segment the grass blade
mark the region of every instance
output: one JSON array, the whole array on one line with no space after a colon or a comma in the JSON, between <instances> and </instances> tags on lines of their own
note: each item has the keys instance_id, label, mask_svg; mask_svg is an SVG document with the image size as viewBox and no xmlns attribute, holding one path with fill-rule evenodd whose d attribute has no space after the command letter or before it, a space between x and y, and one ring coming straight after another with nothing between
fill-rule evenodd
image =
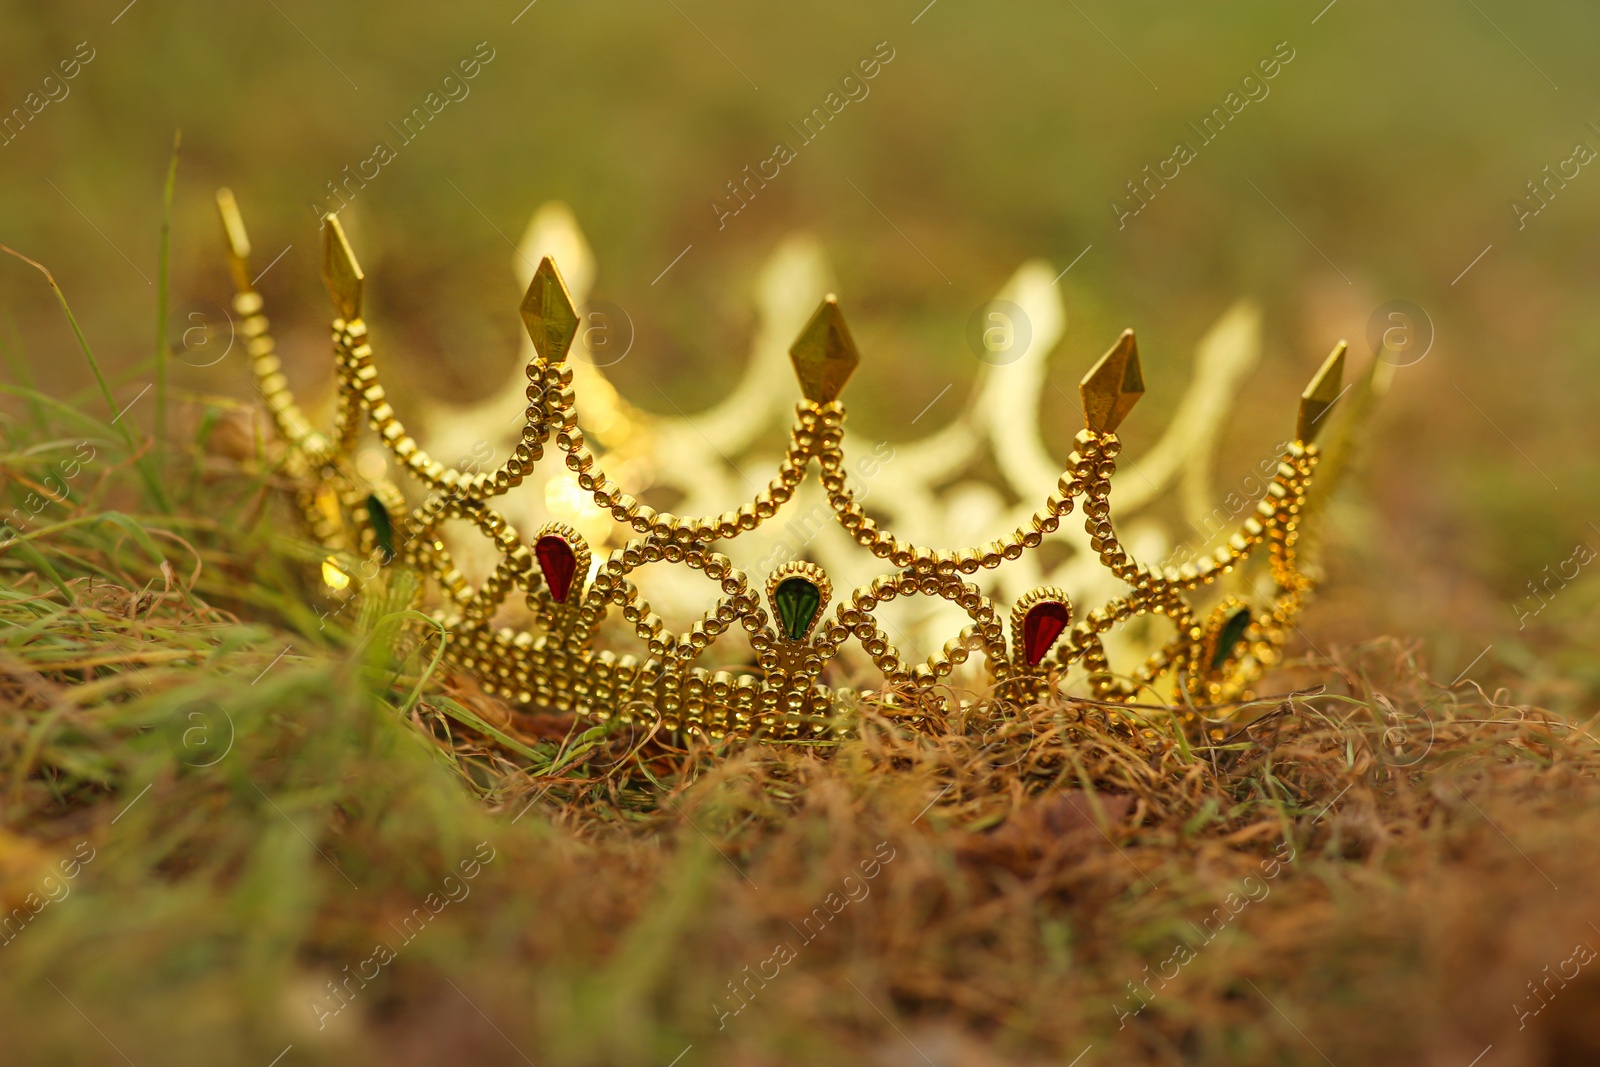
<instances>
[{"instance_id":1,"label":"grass blade","mask_svg":"<svg viewBox=\"0 0 1600 1067\"><path fill-rule=\"evenodd\" d=\"M181 142L181 129L175 135L164 188L161 218L158 261L155 366L155 464L158 471L164 469L165 443L167 424L167 372L170 355L166 338L166 324L169 308L170 284L170 242L172 209Z\"/></svg>"},{"instance_id":2,"label":"grass blade","mask_svg":"<svg viewBox=\"0 0 1600 1067\"><path fill-rule=\"evenodd\" d=\"M119 430L129 450L130 455L134 455L147 489L163 511L171 511L164 490L147 454L140 454L130 428L117 417L118 408L98 362L64 294L48 268L8 246L0 244L0 250L25 262L43 274L62 308L93 374L114 422L119 424Z\"/></svg>"}]
</instances>

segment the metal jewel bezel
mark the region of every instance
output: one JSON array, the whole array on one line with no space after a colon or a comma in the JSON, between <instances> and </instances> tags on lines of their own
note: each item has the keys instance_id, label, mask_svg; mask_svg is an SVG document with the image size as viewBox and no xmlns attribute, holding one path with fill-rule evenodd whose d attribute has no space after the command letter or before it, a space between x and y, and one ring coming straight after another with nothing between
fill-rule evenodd
<instances>
[{"instance_id":1,"label":"metal jewel bezel","mask_svg":"<svg viewBox=\"0 0 1600 1067\"><path fill-rule=\"evenodd\" d=\"M832 599L832 585L825 572L818 566L808 561L791 561L781 565L770 573L766 585L766 598L772 617L771 631L781 645L797 646L810 643ZM777 589L785 581L796 576L808 580L818 589L819 603L801 636L797 638L790 637L783 623L777 600Z\"/></svg>"}]
</instances>

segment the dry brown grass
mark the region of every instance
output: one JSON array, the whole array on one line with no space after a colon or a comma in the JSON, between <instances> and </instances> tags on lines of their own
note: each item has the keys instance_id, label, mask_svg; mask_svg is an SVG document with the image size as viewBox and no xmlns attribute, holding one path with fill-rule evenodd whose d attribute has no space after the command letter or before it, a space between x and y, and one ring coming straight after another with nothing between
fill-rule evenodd
<instances>
[{"instance_id":1,"label":"dry brown grass","mask_svg":"<svg viewBox=\"0 0 1600 1067\"><path fill-rule=\"evenodd\" d=\"M836 747L754 744L715 751L634 736L573 735L567 724L513 715L453 677L411 699L418 661L392 663L349 633L321 645L276 621L245 626L187 589L70 579L71 607L49 583L22 577L6 602L0 723L9 831L0 843L6 905L16 907L81 840L96 850L66 895L3 947L6 1062L109 1062L113 1043L134 1062L263 1064L292 1044L283 1062L665 1064L691 1045L681 1064L923 1063L1242 1064L1469 1064L1556 1064L1596 1062L1600 978L1556 979L1524 1029L1516 1012L1580 942L1600 945L1592 854L1600 752L1576 723L1430 680L1405 650L1386 642L1278 673L1272 682L1303 694L1244 708L1208 743L1150 710L1158 740L1131 740L1107 728L1104 709L1071 700L1022 712L990 706L915 733L869 712ZM464 897L403 945L400 925L483 840L493 852ZM181 733L194 699L224 703L234 745L212 766ZM399 951L372 981L349 984L343 1011L323 985L360 969L380 941ZM509 749L470 722L527 744Z\"/></svg>"},{"instance_id":2,"label":"dry brown grass","mask_svg":"<svg viewBox=\"0 0 1600 1067\"><path fill-rule=\"evenodd\" d=\"M1168 709L1145 709L1150 736L1114 727L1105 708L1072 699L1024 710L986 701L913 731L867 708L835 746L679 744L511 712L463 678L432 673L423 627L396 611L405 589L319 621L304 546L277 537L265 480L201 461L175 488L170 514L143 503L104 429L72 415L106 452L92 478L0 558L0 919L26 912L0 940L0 1063L336 1064L681 1064L1421 1064L1454 1067L1600 1063L1600 971L1559 972L1578 944L1600 945L1597 745L1582 723L1428 676L1412 648L1382 641L1281 668L1266 684L1286 696L1224 710L1205 728L1184 728ZM13 435L6 493L26 493L31 471L78 442L35 403L34 429Z\"/></svg>"}]
</instances>

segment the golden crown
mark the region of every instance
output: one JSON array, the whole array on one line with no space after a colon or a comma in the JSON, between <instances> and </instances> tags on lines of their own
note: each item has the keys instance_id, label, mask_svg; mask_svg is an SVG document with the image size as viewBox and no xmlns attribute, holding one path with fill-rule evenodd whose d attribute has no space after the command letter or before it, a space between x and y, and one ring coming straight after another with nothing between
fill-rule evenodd
<instances>
[{"instance_id":1,"label":"golden crown","mask_svg":"<svg viewBox=\"0 0 1600 1067\"><path fill-rule=\"evenodd\" d=\"M310 536L329 553L322 576L335 589L379 579L383 571L414 574L417 599L434 598L448 663L478 680L485 691L532 710L572 714L599 723L617 719L716 738L760 735L794 739L826 738L843 707L864 699L909 720L950 699L949 678L974 652L981 656L994 697L1027 705L1079 685L1101 703L1127 704L1151 688L1190 708L1252 698L1251 688L1280 655L1314 583L1297 559L1305 506L1319 454L1314 435L1341 393L1345 343L1327 357L1300 398L1297 429L1256 509L1218 551L1178 567L1141 565L1119 541L1110 513L1110 482L1122 444L1115 431L1145 390L1134 333L1126 330L1079 383L1085 423L1058 483L1029 521L1002 538L971 548L944 551L907 543L869 517L848 480L841 393L858 363L857 350L833 295L826 297L788 351L802 393L779 472L749 503L715 516L691 518L654 510L606 475L580 429L568 355L582 319L552 258L541 259L519 309L533 344L520 440L505 463L491 473L446 467L423 451L396 416L378 376L361 310L364 276L336 214L322 219L322 277L338 313L331 326L338 375L334 427L327 435L313 428L289 391L247 262L251 247L232 194L217 193L236 294L233 303L259 390L281 441L280 463ZM771 616L747 574L712 547L767 523L809 477L814 460L832 516L848 536L892 569L842 596L831 617L824 615L836 592L821 567L800 559L776 566L760 581ZM969 577L1020 559L1055 533L1080 500L1090 548L1127 591L1088 613L1076 613L1065 590L1049 584L1027 591L1006 612ZM534 471L552 438L583 493L635 536L597 561L584 537L566 523L546 522L528 543L491 504ZM879 608L913 595L949 600L971 620L938 653L911 664L880 627ZM721 599L684 633L669 633L629 575L655 562L697 569L720 588ZM1111 630L1145 614L1169 618L1174 634L1132 672L1113 671L1102 640ZM498 561L476 589L458 571L441 533L443 523L464 519L491 541ZM1271 588L1248 599L1229 594L1202 613L1189 598L1242 564L1265 542ZM414 507L395 482L354 462L364 423L427 496ZM745 630L754 662L739 670L702 665L707 648L736 625ZM853 638L883 679L874 687L834 684L839 650ZM603 622L617 613L647 645L643 658L598 647ZM515 589L526 596L527 629L496 623Z\"/></svg>"}]
</instances>

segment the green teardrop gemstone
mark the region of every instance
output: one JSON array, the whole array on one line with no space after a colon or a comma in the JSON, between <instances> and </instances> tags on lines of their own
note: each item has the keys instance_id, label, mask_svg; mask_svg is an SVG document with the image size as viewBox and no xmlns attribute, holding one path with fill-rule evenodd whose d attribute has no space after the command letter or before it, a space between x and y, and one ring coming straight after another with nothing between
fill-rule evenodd
<instances>
[{"instance_id":1,"label":"green teardrop gemstone","mask_svg":"<svg viewBox=\"0 0 1600 1067\"><path fill-rule=\"evenodd\" d=\"M394 525L388 510L376 494L369 494L365 502L366 507L383 563L390 563L395 556L394 545Z\"/></svg>"},{"instance_id":2,"label":"green teardrop gemstone","mask_svg":"<svg viewBox=\"0 0 1600 1067\"><path fill-rule=\"evenodd\" d=\"M1252 620L1250 609L1244 608L1234 613L1226 622L1220 631L1211 661L1210 668L1213 672L1220 670L1233 656L1235 648L1243 638Z\"/></svg>"},{"instance_id":3,"label":"green teardrop gemstone","mask_svg":"<svg viewBox=\"0 0 1600 1067\"><path fill-rule=\"evenodd\" d=\"M792 576L780 582L774 591L773 600L785 634L790 640L797 641L802 639L818 612L822 600L818 586L809 579L799 576Z\"/></svg>"}]
</instances>

